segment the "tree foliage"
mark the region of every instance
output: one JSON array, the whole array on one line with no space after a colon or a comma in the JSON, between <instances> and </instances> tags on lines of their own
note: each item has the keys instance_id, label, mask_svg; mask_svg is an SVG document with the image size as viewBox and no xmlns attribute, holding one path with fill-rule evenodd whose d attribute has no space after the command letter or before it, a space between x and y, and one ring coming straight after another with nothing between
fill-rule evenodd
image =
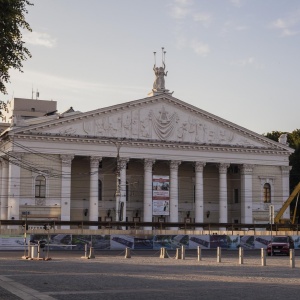
<instances>
[{"instance_id":1,"label":"tree foliage","mask_svg":"<svg viewBox=\"0 0 300 300\"><path fill-rule=\"evenodd\" d=\"M292 168L290 172L290 190L292 191L295 187L300 181L300 129L297 129L287 135L287 143L288 141L290 147L294 149L295 149L295 151L289 158L289 163ZM273 131L265 134L263 135L277 142L280 135L287 132Z\"/></svg>"},{"instance_id":2,"label":"tree foliage","mask_svg":"<svg viewBox=\"0 0 300 300\"><path fill-rule=\"evenodd\" d=\"M28 12L26 8L29 5L34 5L28 1L30 0L0 0L0 93L7 94L5 83L10 83L10 78L9 71L11 68L16 69L22 72L22 62L32 55L24 45L25 44L22 40L22 34L21 29L31 31L29 24L25 21L25 16Z\"/></svg>"}]
</instances>

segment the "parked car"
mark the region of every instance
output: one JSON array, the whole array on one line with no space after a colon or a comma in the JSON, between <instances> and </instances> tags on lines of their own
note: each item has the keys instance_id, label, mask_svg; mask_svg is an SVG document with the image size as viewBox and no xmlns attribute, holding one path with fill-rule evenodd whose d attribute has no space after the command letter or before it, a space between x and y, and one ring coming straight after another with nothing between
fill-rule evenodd
<instances>
[{"instance_id":1,"label":"parked car","mask_svg":"<svg viewBox=\"0 0 300 300\"><path fill-rule=\"evenodd\" d=\"M293 239L289 236L274 236L271 241L267 246L267 253L269 257L271 254L274 255L280 254L289 255L289 251L290 249L294 249L294 243Z\"/></svg>"}]
</instances>

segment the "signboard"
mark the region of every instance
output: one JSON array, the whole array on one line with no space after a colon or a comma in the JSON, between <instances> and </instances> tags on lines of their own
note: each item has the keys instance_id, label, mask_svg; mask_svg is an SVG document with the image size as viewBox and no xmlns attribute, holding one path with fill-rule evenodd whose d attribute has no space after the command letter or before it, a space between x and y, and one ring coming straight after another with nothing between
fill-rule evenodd
<instances>
[{"instance_id":1,"label":"signboard","mask_svg":"<svg viewBox=\"0 0 300 300\"><path fill-rule=\"evenodd\" d=\"M169 176L164 176L154 175L153 178L153 215L169 215L170 200L169 193Z\"/></svg>"}]
</instances>

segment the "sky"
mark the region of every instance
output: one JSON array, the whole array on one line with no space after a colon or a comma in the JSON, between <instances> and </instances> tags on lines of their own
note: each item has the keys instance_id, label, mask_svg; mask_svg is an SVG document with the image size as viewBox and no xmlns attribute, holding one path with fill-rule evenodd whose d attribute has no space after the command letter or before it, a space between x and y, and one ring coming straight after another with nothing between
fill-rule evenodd
<instances>
[{"instance_id":1,"label":"sky","mask_svg":"<svg viewBox=\"0 0 300 300\"><path fill-rule=\"evenodd\" d=\"M146 97L152 88L154 80L153 64L155 51L157 67L161 65L161 51L164 46L167 75L165 79L167 89L174 91L173 96L208 112L260 134L275 131L290 132L299 128L300 102L300 0L294 0L85 0L30 0L34 5L29 7L26 19L32 28L32 32L23 32L23 38L33 57L23 63L23 73L11 69L11 82L7 87L8 95L0 94L0 100L7 101L13 97L22 98L32 98L32 91L39 91L39 100L57 100L59 113L65 111L72 106L76 110L84 112Z\"/></svg>"}]
</instances>

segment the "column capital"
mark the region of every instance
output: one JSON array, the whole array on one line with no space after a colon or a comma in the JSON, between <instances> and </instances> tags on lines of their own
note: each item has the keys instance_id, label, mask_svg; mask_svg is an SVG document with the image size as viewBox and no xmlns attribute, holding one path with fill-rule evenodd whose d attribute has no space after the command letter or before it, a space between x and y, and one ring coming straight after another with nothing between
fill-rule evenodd
<instances>
[{"instance_id":1,"label":"column capital","mask_svg":"<svg viewBox=\"0 0 300 300\"><path fill-rule=\"evenodd\" d=\"M181 161L173 160L171 161L170 162L170 169L173 170L178 170L178 168L181 163Z\"/></svg>"},{"instance_id":2,"label":"column capital","mask_svg":"<svg viewBox=\"0 0 300 300\"><path fill-rule=\"evenodd\" d=\"M281 166L281 169L282 175L288 176L290 172L290 171L292 168L292 166Z\"/></svg>"},{"instance_id":3,"label":"column capital","mask_svg":"<svg viewBox=\"0 0 300 300\"><path fill-rule=\"evenodd\" d=\"M205 162L197 161L194 163L195 168L195 172L203 172L203 169L206 164Z\"/></svg>"},{"instance_id":4,"label":"column capital","mask_svg":"<svg viewBox=\"0 0 300 300\"><path fill-rule=\"evenodd\" d=\"M90 159L90 163L91 167L95 167L95 168L99 166L99 162L103 159L102 158L101 156L91 156Z\"/></svg>"},{"instance_id":5,"label":"column capital","mask_svg":"<svg viewBox=\"0 0 300 300\"><path fill-rule=\"evenodd\" d=\"M152 169L153 165L155 162L155 160L153 159L144 159L144 169Z\"/></svg>"},{"instance_id":6,"label":"column capital","mask_svg":"<svg viewBox=\"0 0 300 300\"><path fill-rule=\"evenodd\" d=\"M121 171L121 169L126 169L126 166L129 160L129 158L119 158L118 165Z\"/></svg>"},{"instance_id":7,"label":"column capital","mask_svg":"<svg viewBox=\"0 0 300 300\"><path fill-rule=\"evenodd\" d=\"M220 163L219 165L218 163L219 170L219 174L227 174L227 170L230 165L231 164L224 163Z\"/></svg>"},{"instance_id":8,"label":"column capital","mask_svg":"<svg viewBox=\"0 0 300 300\"><path fill-rule=\"evenodd\" d=\"M255 165L247 164L243 164L241 167L241 174L244 175L252 175L253 170L254 166Z\"/></svg>"},{"instance_id":9,"label":"column capital","mask_svg":"<svg viewBox=\"0 0 300 300\"><path fill-rule=\"evenodd\" d=\"M74 155L65 154L61 154L60 157L62 161L62 165L66 167L70 167L71 165L71 163L74 157Z\"/></svg>"}]
</instances>

